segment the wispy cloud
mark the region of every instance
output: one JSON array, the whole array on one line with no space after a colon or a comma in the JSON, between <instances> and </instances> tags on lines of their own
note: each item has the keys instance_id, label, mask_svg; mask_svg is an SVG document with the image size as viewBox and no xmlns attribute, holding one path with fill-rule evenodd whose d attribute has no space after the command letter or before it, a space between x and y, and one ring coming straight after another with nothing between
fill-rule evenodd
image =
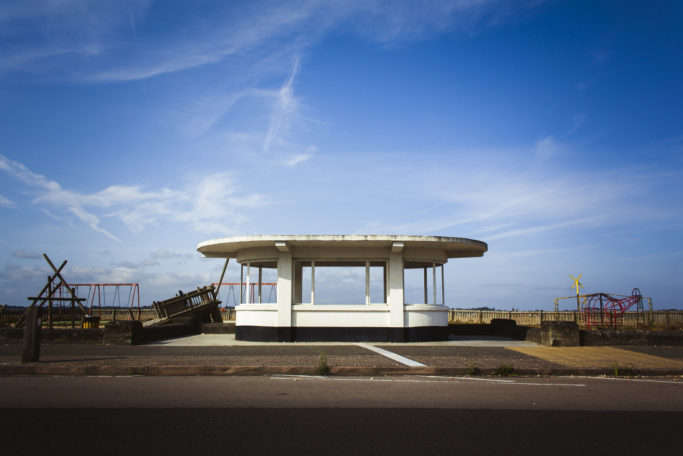
<instances>
[{"instance_id":1,"label":"wispy cloud","mask_svg":"<svg viewBox=\"0 0 683 456\"><path fill-rule=\"evenodd\" d=\"M247 218L237 209L265 204L262 196L255 193L245 195L238 192L233 178L225 173L218 173L202 177L195 183L179 189L165 188L153 191L146 190L139 186L129 185L115 185L90 194L64 189L60 184L28 169L22 164L0 154L0 170L20 180L28 186L37 190L37 196L33 199L33 203L44 205L53 210L65 210L95 231L99 232L118 242L119 238L100 226L103 218L112 217L119 218L132 232L140 232L148 226L164 221L187 224L196 231L205 233L209 232L230 233Z\"/></svg>"},{"instance_id":2,"label":"wispy cloud","mask_svg":"<svg viewBox=\"0 0 683 456\"><path fill-rule=\"evenodd\" d=\"M461 160L449 163L443 161L436 165L423 163L423 168L417 169L408 163L397 164L394 178L402 183L401 176L410 175L411 186L392 186L383 190L394 195L396 212L385 216L381 222L374 221L367 224L360 232L390 232L410 234L431 234L435 233L478 238L488 241L551 239L559 233L595 232L602 229L628 226L634 229L644 228L635 220L645 219L675 226L681 223L680 211L671 207L678 195L669 195L669 201L653 201L653 196L661 193L660 187L673 188L681 177L680 172L662 171L646 171L642 169L618 169L589 171L572 169L563 170L561 174L544 166L534 167L532 157L524 164L517 153L515 163L506 163L501 152L499 166L491 167L489 161L477 163L473 160ZM414 207L413 211L405 212L403 207ZM467 169L467 173L460 173L460 169ZM477 156L471 150L468 155ZM371 164L370 169L379 167Z\"/></svg>"},{"instance_id":3,"label":"wispy cloud","mask_svg":"<svg viewBox=\"0 0 683 456\"><path fill-rule=\"evenodd\" d=\"M156 259L192 259L193 255L192 253L182 253L171 251L162 248L157 250L150 253L150 257Z\"/></svg>"},{"instance_id":4,"label":"wispy cloud","mask_svg":"<svg viewBox=\"0 0 683 456\"><path fill-rule=\"evenodd\" d=\"M12 257L26 259L40 259L41 255L37 253L21 250L16 250L12 253Z\"/></svg>"},{"instance_id":5,"label":"wispy cloud","mask_svg":"<svg viewBox=\"0 0 683 456\"><path fill-rule=\"evenodd\" d=\"M16 204L12 201L2 195L0 195L0 207L2 207L11 208L16 206Z\"/></svg>"},{"instance_id":6,"label":"wispy cloud","mask_svg":"<svg viewBox=\"0 0 683 456\"><path fill-rule=\"evenodd\" d=\"M71 212L80 220L89 226L94 230L103 234L115 241L120 241L117 237L99 226L100 221L98 217L84 209L78 194L64 190L57 182L48 179L44 176L33 172L20 163L12 160L0 154L0 169L18 179L28 185L39 189L41 194L35 201L39 201L43 198L59 205Z\"/></svg>"},{"instance_id":7,"label":"wispy cloud","mask_svg":"<svg viewBox=\"0 0 683 456\"><path fill-rule=\"evenodd\" d=\"M268 154L273 147L282 146L284 142L282 135L286 133L289 127L290 121L290 117L296 112L297 106L297 101L294 95L294 83L300 68L300 59L297 57L294 62L288 78L279 91L271 118L267 133L266 133L262 148L264 154Z\"/></svg>"},{"instance_id":8,"label":"wispy cloud","mask_svg":"<svg viewBox=\"0 0 683 456\"><path fill-rule=\"evenodd\" d=\"M554 136L551 135L540 139L536 142L535 149L536 155L539 159L543 160L558 155L562 149L562 147L557 141Z\"/></svg>"},{"instance_id":9,"label":"wispy cloud","mask_svg":"<svg viewBox=\"0 0 683 456\"><path fill-rule=\"evenodd\" d=\"M41 266L21 266L14 263L6 263L2 269L0 269L0 279L5 279L11 282L14 281L21 281L29 279L44 278L49 274L47 267Z\"/></svg>"},{"instance_id":10,"label":"wispy cloud","mask_svg":"<svg viewBox=\"0 0 683 456\"><path fill-rule=\"evenodd\" d=\"M567 138L575 134L582 126L586 120L586 115L578 113L573 115L569 129L564 133L558 136L553 135L549 135L536 141L535 148L536 157L541 160L545 160L565 153L569 150L569 146L566 144Z\"/></svg>"},{"instance_id":11,"label":"wispy cloud","mask_svg":"<svg viewBox=\"0 0 683 456\"><path fill-rule=\"evenodd\" d=\"M355 0L315 0L284 2L257 1L246 4L228 3L195 11L186 20L184 26L187 32L181 37L176 32L153 39L144 33L153 0L85 2L81 0L66 0L58 2L43 0L26 2L5 2L0 8L0 37L8 44L0 71L20 70L38 73L46 69L73 77L101 81L127 81L138 80L217 63L229 57L255 51L275 39L282 43L281 47L306 45L322 38L325 34L342 28L382 44L423 39L454 28L469 31L482 22L489 26L500 21L491 18L508 16L511 10L522 9L539 2L530 0L512 8L505 0L461 0L425 2L406 0L385 0L370 2ZM31 40L26 39L27 30L32 31ZM80 71L72 71L74 63Z\"/></svg>"},{"instance_id":12,"label":"wispy cloud","mask_svg":"<svg viewBox=\"0 0 683 456\"><path fill-rule=\"evenodd\" d=\"M314 146L309 146L304 153L295 154L291 156L286 158L283 162L287 167L293 167L310 159L314 156L318 149Z\"/></svg>"}]
</instances>

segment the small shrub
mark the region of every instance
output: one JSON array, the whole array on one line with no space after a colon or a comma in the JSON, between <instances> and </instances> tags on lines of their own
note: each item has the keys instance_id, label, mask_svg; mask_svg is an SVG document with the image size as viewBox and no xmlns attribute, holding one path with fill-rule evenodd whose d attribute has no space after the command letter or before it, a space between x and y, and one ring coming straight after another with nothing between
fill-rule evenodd
<instances>
[{"instance_id":1,"label":"small shrub","mask_svg":"<svg viewBox=\"0 0 683 456\"><path fill-rule=\"evenodd\" d=\"M481 372L479 368L472 362L471 362L468 364L467 375L472 376L476 376L481 374Z\"/></svg>"},{"instance_id":2,"label":"small shrub","mask_svg":"<svg viewBox=\"0 0 683 456\"><path fill-rule=\"evenodd\" d=\"M493 370L493 375L500 376L509 376L516 375L515 372L515 368L510 365L505 363Z\"/></svg>"},{"instance_id":3,"label":"small shrub","mask_svg":"<svg viewBox=\"0 0 683 456\"><path fill-rule=\"evenodd\" d=\"M330 371L329 372L329 367L327 363L327 359L325 355L322 353L320 353L318 366L317 369L317 373L320 375L329 375Z\"/></svg>"},{"instance_id":4,"label":"small shrub","mask_svg":"<svg viewBox=\"0 0 683 456\"><path fill-rule=\"evenodd\" d=\"M635 368L632 364L631 367L619 367L617 363L615 362L613 366L614 372L614 376L617 377L621 376L626 377L632 377L637 375Z\"/></svg>"}]
</instances>

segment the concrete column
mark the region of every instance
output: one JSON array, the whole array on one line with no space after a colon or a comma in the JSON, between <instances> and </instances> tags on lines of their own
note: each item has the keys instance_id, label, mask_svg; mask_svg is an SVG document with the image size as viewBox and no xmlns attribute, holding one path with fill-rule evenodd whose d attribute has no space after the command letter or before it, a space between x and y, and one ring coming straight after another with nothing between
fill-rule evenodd
<instances>
[{"instance_id":1,"label":"concrete column","mask_svg":"<svg viewBox=\"0 0 683 456\"><path fill-rule=\"evenodd\" d=\"M247 262L246 284L246 298L245 302L249 304L252 302L251 285L251 279L250 262Z\"/></svg>"},{"instance_id":2,"label":"concrete column","mask_svg":"<svg viewBox=\"0 0 683 456\"><path fill-rule=\"evenodd\" d=\"M299 262L294 265L293 274L292 281L293 279L293 295L294 303L303 303L303 292L302 288L303 280L303 265Z\"/></svg>"},{"instance_id":3,"label":"concrete column","mask_svg":"<svg viewBox=\"0 0 683 456\"><path fill-rule=\"evenodd\" d=\"M442 293L441 292L442 301L441 303L444 307L446 305L445 302L445 291L444 272L444 264L441 264L441 287Z\"/></svg>"},{"instance_id":4,"label":"concrete column","mask_svg":"<svg viewBox=\"0 0 683 456\"><path fill-rule=\"evenodd\" d=\"M277 295L277 305L278 311L277 324L281 327L290 327L292 323L292 287L293 275L292 254L287 248L285 252L278 246L279 251L278 264Z\"/></svg>"},{"instance_id":5,"label":"concrete column","mask_svg":"<svg viewBox=\"0 0 683 456\"><path fill-rule=\"evenodd\" d=\"M403 269L403 243L397 242L393 244L389 262L389 294L388 299L390 310L390 327L404 327L404 292Z\"/></svg>"},{"instance_id":6,"label":"concrete column","mask_svg":"<svg viewBox=\"0 0 683 456\"><path fill-rule=\"evenodd\" d=\"M262 283L263 279L262 274L262 266L258 266L258 303L261 304L262 302Z\"/></svg>"},{"instance_id":7,"label":"concrete column","mask_svg":"<svg viewBox=\"0 0 683 456\"><path fill-rule=\"evenodd\" d=\"M240 293L239 304L245 303L244 302L244 285L243 287L244 281L244 266L242 263L240 266L240 286L239 284Z\"/></svg>"},{"instance_id":8,"label":"concrete column","mask_svg":"<svg viewBox=\"0 0 683 456\"><path fill-rule=\"evenodd\" d=\"M370 305L370 262L366 259L365 266L365 301L366 305Z\"/></svg>"},{"instance_id":9,"label":"concrete column","mask_svg":"<svg viewBox=\"0 0 683 456\"><path fill-rule=\"evenodd\" d=\"M310 302L313 306L315 303L315 260L311 260L311 276L310 280L311 286L311 291ZM301 287L303 286L301 283Z\"/></svg>"},{"instance_id":10,"label":"concrete column","mask_svg":"<svg viewBox=\"0 0 683 456\"><path fill-rule=\"evenodd\" d=\"M432 262L432 279L433 299L433 305L437 305L437 297L436 276L436 263Z\"/></svg>"},{"instance_id":11,"label":"concrete column","mask_svg":"<svg viewBox=\"0 0 683 456\"><path fill-rule=\"evenodd\" d=\"M424 285L423 289L424 293L424 304L428 304L428 289L427 270L427 266L423 268Z\"/></svg>"},{"instance_id":12,"label":"concrete column","mask_svg":"<svg viewBox=\"0 0 683 456\"><path fill-rule=\"evenodd\" d=\"M387 273L388 263L384 263L382 267L383 279L383 303L388 303L388 286Z\"/></svg>"}]
</instances>

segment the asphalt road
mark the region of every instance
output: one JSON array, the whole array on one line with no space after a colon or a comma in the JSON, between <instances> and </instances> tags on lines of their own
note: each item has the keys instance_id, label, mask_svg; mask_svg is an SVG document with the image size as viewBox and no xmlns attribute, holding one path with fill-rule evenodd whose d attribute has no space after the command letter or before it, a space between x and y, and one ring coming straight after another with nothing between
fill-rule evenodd
<instances>
[{"instance_id":1,"label":"asphalt road","mask_svg":"<svg viewBox=\"0 0 683 456\"><path fill-rule=\"evenodd\" d=\"M657 452L679 453L680 447L680 426L683 421L683 382L664 379L632 380L573 378L474 379L407 377L385 378L321 378L276 376L256 377L0 377L0 432L3 454L204 454L491 454L650 454Z\"/></svg>"}]
</instances>

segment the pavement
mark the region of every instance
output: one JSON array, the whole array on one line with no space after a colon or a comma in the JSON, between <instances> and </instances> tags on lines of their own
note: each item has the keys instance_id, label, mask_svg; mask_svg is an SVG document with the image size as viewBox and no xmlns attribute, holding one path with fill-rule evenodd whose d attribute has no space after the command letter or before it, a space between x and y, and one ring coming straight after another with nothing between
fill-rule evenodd
<instances>
[{"instance_id":1,"label":"pavement","mask_svg":"<svg viewBox=\"0 0 683 456\"><path fill-rule=\"evenodd\" d=\"M683 347L547 347L527 342L497 337L452 337L449 341L420 343L265 343L236 341L233 334L204 334L137 346L74 345L68 344L42 345L39 363L20 363L22 344L0 345L0 376L25 375L55 375L74 376L91 375L196 376L245 375L316 375L322 357L326 359L330 375L353 376L427 375L445 376L513 374L523 376L583 375L596 376L671 376L683 381Z\"/></svg>"}]
</instances>

